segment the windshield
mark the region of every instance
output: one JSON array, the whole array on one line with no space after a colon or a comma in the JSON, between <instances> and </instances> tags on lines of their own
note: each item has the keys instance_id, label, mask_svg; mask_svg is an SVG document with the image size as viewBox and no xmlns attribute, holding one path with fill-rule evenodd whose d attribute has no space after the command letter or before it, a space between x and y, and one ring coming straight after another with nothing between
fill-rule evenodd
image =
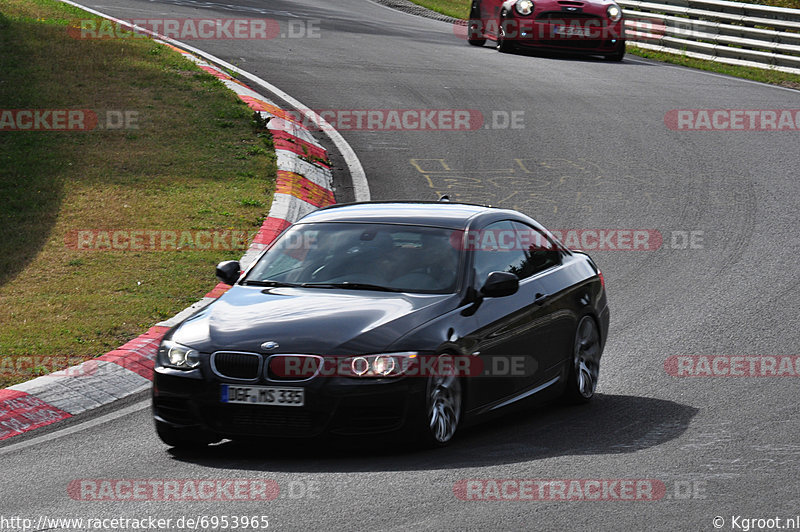
<instances>
[{"instance_id":1,"label":"windshield","mask_svg":"<svg viewBox=\"0 0 800 532\"><path fill-rule=\"evenodd\" d=\"M243 284L262 284L267 286L300 285L307 287L367 289L407 292L438 293L453 293L456 289L460 253L457 246L451 245L451 236L456 232L446 229L407 225L360 223L329 223L301 224L288 229L243 279Z\"/></svg>"}]
</instances>

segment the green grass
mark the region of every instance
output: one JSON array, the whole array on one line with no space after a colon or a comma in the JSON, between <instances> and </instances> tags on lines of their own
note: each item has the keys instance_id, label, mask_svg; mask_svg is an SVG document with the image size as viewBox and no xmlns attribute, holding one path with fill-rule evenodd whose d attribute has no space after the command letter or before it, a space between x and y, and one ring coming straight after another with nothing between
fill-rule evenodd
<instances>
[{"instance_id":1,"label":"green grass","mask_svg":"<svg viewBox=\"0 0 800 532\"><path fill-rule=\"evenodd\" d=\"M64 241L71 231L90 229L186 230L227 228L254 233L269 210L276 171L270 135L257 124L250 109L218 81L175 52L148 39L80 40L68 36L68 25L79 19L96 18L68 5L50 0L0 0L0 109L90 109L105 117L108 111L136 112L139 128L82 132L1 131L0 141L0 368L8 368L13 357L49 356L89 359L115 348L203 296L216 282L212 271L216 262L241 256L242 250L208 251L83 251L69 248ZM15 372L0 371L0 387L25 380L42 370L34 367Z\"/></svg>"},{"instance_id":2,"label":"green grass","mask_svg":"<svg viewBox=\"0 0 800 532\"><path fill-rule=\"evenodd\" d=\"M742 67L698 59L693 59L680 54L656 52L629 45L627 51L632 54L665 62L729 75L762 82L800 89L800 75L786 73L751 67ZM446 15L461 19L465 19L469 17L470 0L412 0L414 3ZM800 0L763 0L750 3L800 9Z\"/></svg>"},{"instance_id":3,"label":"green grass","mask_svg":"<svg viewBox=\"0 0 800 532\"><path fill-rule=\"evenodd\" d=\"M789 8L796 9L800 9L800 0L763 0L759 1L747 2L749 3L772 6Z\"/></svg>"},{"instance_id":4,"label":"green grass","mask_svg":"<svg viewBox=\"0 0 800 532\"><path fill-rule=\"evenodd\" d=\"M456 18L463 19L467 19L469 15L471 0L411 0L415 3L434 11Z\"/></svg>"},{"instance_id":5,"label":"green grass","mask_svg":"<svg viewBox=\"0 0 800 532\"><path fill-rule=\"evenodd\" d=\"M628 45L627 51L638 56L678 65L724 74L760 82L773 84L791 88L800 89L800 75L759 68L733 65L692 58L679 54L667 53L648 50Z\"/></svg>"}]
</instances>

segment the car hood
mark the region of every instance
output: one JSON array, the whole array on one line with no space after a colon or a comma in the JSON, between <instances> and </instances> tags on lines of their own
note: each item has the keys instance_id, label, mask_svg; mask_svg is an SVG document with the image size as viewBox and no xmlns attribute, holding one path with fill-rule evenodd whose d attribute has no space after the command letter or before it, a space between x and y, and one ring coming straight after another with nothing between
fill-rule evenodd
<instances>
[{"instance_id":1,"label":"car hood","mask_svg":"<svg viewBox=\"0 0 800 532\"><path fill-rule=\"evenodd\" d=\"M413 329L456 306L458 298L457 294L408 294L354 290L298 288L264 288L236 285L219 299L181 324L173 331L172 340L204 352L231 350L264 352L260 345L268 341L277 342L279 346L268 353L286 353L341 354L379 352Z\"/></svg>"}]
</instances>

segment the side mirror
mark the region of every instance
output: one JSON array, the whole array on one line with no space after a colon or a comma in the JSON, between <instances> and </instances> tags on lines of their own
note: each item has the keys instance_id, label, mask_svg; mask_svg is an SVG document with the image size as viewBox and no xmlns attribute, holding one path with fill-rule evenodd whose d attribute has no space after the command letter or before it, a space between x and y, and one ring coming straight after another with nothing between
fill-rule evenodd
<instances>
[{"instance_id":1,"label":"side mirror","mask_svg":"<svg viewBox=\"0 0 800 532\"><path fill-rule=\"evenodd\" d=\"M491 297L502 297L511 295L517 292L519 288L519 279L515 274L508 272L502 272L496 271L490 273L480 291L484 296Z\"/></svg>"},{"instance_id":2,"label":"side mirror","mask_svg":"<svg viewBox=\"0 0 800 532\"><path fill-rule=\"evenodd\" d=\"M219 263L216 268L216 278L221 282L225 284L232 285L237 281L240 275L241 267L239 262L234 260L230 260Z\"/></svg>"}]
</instances>

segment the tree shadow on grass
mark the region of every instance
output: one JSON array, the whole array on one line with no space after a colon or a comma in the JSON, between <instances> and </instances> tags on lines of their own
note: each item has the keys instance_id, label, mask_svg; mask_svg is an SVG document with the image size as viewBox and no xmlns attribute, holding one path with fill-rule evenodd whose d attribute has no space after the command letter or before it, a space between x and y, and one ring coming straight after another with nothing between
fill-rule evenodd
<instances>
[{"instance_id":1,"label":"tree shadow on grass","mask_svg":"<svg viewBox=\"0 0 800 532\"><path fill-rule=\"evenodd\" d=\"M76 133L44 131L7 131L0 131L0 286L6 284L27 267L48 240L63 198L63 184L59 176L61 168L69 162L64 159L65 136ZM0 14L0 74L0 101L3 109L37 109L43 107L36 97L38 90L35 80L40 77L26 75L30 66L28 58L32 52L25 49L24 33L29 31L33 24L11 20Z\"/></svg>"}]
</instances>

